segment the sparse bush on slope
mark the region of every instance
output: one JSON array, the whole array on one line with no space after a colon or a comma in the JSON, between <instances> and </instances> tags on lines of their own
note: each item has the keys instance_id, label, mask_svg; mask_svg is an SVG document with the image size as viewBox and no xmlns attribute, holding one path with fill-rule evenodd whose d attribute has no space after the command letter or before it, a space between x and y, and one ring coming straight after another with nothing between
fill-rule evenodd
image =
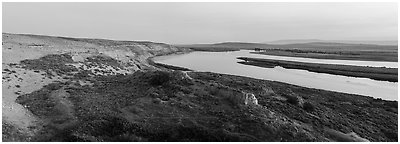
<instances>
[{"instance_id":1,"label":"sparse bush on slope","mask_svg":"<svg viewBox=\"0 0 400 144\"><path fill-rule=\"evenodd\" d=\"M66 63L73 63L72 57L70 55L66 54L52 54L40 58L31 60L31 59L22 60L21 63L22 64L24 68L34 70L40 70L45 71L48 75L53 76L52 71L56 72L58 74L65 74L74 71L75 71L79 70L74 67L69 65L66 65Z\"/></svg>"},{"instance_id":2,"label":"sparse bush on slope","mask_svg":"<svg viewBox=\"0 0 400 144\"><path fill-rule=\"evenodd\" d=\"M298 105L299 103L299 98L295 96L287 96L286 99L287 97L287 102L294 105Z\"/></svg>"},{"instance_id":3,"label":"sparse bush on slope","mask_svg":"<svg viewBox=\"0 0 400 144\"><path fill-rule=\"evenodd\" d=\"M152 77L151 77L149 82L151 85L155 86L164 85L162 84L166 83L172 79L171 75L167 72L161 71L156 71Z\"/></svg>"},{"instance_id":4,"label":"sparse bush on slope","mask_svg":"<svg viewBox=\"0 0 400 144\"><path fill-rule=\"evenodd\" d=\"M311 103L309 102L305 102L303 105L303 109L309 112L311 112L315 110L315 106Z\"/></svg>"},{"instance_id":5,"label":"sparse bush on slope","mask_svg":"<svg viewBox=\"0 0 400 144\"><path fill-rule=\"evenodd\" d=\"M45 124L43 130L33 141L166 141L222 141L226 142L231 141L324 141L328 140L320 128L326 127L347 133L352 131L372 141L397 141L397 120L393 112L387 112L381 107L385 104L378 101L372 106L376 107L371 112L371 105L355 105L357 101L367 102L368 98L351 99L355 96L304 88L300 89L290 85L234 76L194 72L190 74L192 85L185 84L181 74L164 71L139 71L125 76L101 76L93 78L98 84L82 87L65 85L67 91L70 95L69 99L74 105L74 115L77 119L61 121L55 119L61 115L51 113L50 109L58 110L52 105L58 101L49 99L48 94L59 87L58 85L50 85L37 92L19 98L18 102L24 105L35 115L41 115L50 121L56 123L51 126ZM229 100L235 100L236 96L242 95L241 91L258 93L265 90L261 87L272 87L277 94L287 97L287 101L270 95L260 95L256 98L261 102L259 107L240 107L232 106ZM337 102L328 102L327 98L354 103L353 105L347 105ZM363 112L358 114L349 114L349 110ZM329 103L336 108L324 107L324 103ZM313 111L313 114L307 113L315 108L318 103L318 111ZM302 99L306 94L308 98L304 105ZM153 99L163 99L158 102L154 104ZM373 133L366 130L370 129L378 131ZM319 95L313 95L316 93L324 93ZM375 125L370 125L371 121Z\"/></svg>"}]
</instances>

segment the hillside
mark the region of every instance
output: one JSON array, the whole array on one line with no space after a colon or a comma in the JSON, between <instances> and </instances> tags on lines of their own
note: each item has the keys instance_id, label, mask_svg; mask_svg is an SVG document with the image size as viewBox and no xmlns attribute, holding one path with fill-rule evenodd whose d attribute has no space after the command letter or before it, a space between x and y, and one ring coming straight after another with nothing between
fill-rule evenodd
<instances>
[{"instance_id":1,"label":"hillside","mask_svg":"<svg viewBox=\"0 0 400 144\"><path fill-rule=\"evenodd\" d=\"M266 141L397 141L397 101L388 101L364 96L334 92L308 88L278 82L214 73L186 71L187 69L155 64L149 58L159 55L187 52L191 50L160 43L93 39L83 39L28 35L9 34L3 33L2 93L3 107L2 135L3 141L41 141L50 142L54 141L93 142L122 141L151 141L164 142L193 141L197 142ZM173 70L167 68L180 69Z\"/></svg>"},{"instance_id":2,"label":"hillside","mask_svg":"<svg viewBox=\"0 0 400 144\"><path fill-rule=\"evenodd\" d=\"M85 75L91 72L91 76L102 75L111 75L126 74L141 70L152 69L152 66L146 61L149 57L166 54L180 52L178 48L165 44L146 42L118 41L95 39L80 39L60 37L55 37L35 35L24 35L3 33L2 46L2 87L3 91L2 96L3 108L2 113L3 119L3 123L15 125L23 131L28 132L28 136L33 134L29 127L36 124L39 119L25 108L15 102L18 96L31 93L42 88L42 87L55 82L62 82L71 81L70 78L74 76ZM89 83L78 79L74 79L80 83Z\"/></svg>"}]
</instances>

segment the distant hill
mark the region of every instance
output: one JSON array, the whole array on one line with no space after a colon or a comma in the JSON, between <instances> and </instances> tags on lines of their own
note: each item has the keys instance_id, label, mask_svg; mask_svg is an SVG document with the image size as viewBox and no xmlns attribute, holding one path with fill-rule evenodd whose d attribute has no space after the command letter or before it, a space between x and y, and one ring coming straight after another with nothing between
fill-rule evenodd
<instances>
[{"instance_id":1,"label":"distant hill","mask_svg":"<svg viewBox=\"0 0 400 144\"><path fill-rule=\"evenodd\" d=\"M256 43L234 42L222 42L224 43L208 44L204 44L182 45L175 45L178 47L182 47L196 49L196 50L203 49L209 51L213 51L209 49L213 49L215 50L222 49L250 49L258 48L265 49L277 49L275 48L284 49L306 49L313 50L336 51L390 51L397 52L397 45L388 45L366 44L357 44L349 43L327 42L312 42L302 43L280 44L274 44Z\"/></svg>"},{"instance_id":2,"label":"distant hill","mask_svg":"<svg viewBox=\"0 0 400 144\"><path fill-rule=\"evenodd\" d=\"M224 43L208 44L201 44L183 45L175 45L176 47L189 48L190 48L197 51L233 51L243 49L265 48L273 48L273 46L271 45L260 43L254 43L236 42L222 42Z\"/></svg>"},{"instance_id":3,"label":"distant hill","mask_svg":"<svg viewBox=\"0 0 400 144\"><path fill-rule=\"evenodd\" d=\"M237 42L222 42L224 43L207 44L201 44L183 45L177 45L175 46L184 47L200 48L204 47L213 48L250 48L252 49L256 47L268 47L272 45L260 43L255 43Z\"/></svg>"},{"instance_id":4,"label":"distant hill","mask_svg":"<svg viewBox=\"0 0 400 144\"><path fill-rule=\"evenodd\" d=\"M271 44L283 44L308 43L320 42L325 43L339 43L356 44L367 44L384 45L397 45L398 43L398 41L397 40L385 41L361 41L343 40L329 40L311 39L290 39L286 40L281 40L266 42L264 43Z\"/></svg>"}]
</instances>

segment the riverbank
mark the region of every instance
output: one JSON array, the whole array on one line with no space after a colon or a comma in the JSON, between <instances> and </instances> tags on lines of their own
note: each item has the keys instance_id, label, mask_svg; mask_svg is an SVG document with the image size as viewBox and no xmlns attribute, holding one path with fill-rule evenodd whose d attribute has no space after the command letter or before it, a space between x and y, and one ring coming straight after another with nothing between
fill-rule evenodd
<instances>
[{"instance_id":1,"label":"riverbank","mask_svg":"<svg viewBox=\"0 0 400 144\"><path fill-rule=\"evenodd\" d=\"M381 61L394 62L398 62L398 58L397 51L378 51L380 50L372 51L323 51L319 49L308 50L292 49L267 49L257 52L250 52L255 54L270 55L280 56L297 57L308 58L323 59L327 59L348 60L373 61Z\"/></svg>"},{"instance_id":2,"label":"riverbank","mask_svg":"<svg viewBox=\"0 0 400 144\"><path fill-rule=\"evenodd\" d=\"M184 48L179 48L182 49L178 52L169 53L165 53L163 54L150 57L147 59L147 63L157 68L166 69L176 70L185 71L192 71L192 70L187 68L174 66L160 63L154 62L157 61L167 59L169 58L178 56L190 53L192 50Z\"/></svg>"},{"instance_id":3,"label":"riverbank","mask_svg":"<svg viewBox=\"0 0 400 144\"><path fill-rule=\"evenodd\" d=\"M307 70L312 72L325 73L339 75L368 78L376 80L386 81L393 82L398 82L398 77L397 68L386 68L368 67L356 66L342 65L324 64L308 63L289 61L278 60L266 59L253 58L245 57L238 57L239 60L245 60L237 63L262 67L271 68L278 66L285 68L292 69L300 69Z\"/></svg>"}]
</instances>

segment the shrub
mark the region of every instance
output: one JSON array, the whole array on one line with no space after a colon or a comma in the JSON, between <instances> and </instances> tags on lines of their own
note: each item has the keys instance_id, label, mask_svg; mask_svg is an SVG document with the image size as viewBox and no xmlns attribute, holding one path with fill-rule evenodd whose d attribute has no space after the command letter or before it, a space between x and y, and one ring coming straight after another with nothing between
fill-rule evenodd
<instances>
[{"instance_id":1,"label":"shrub","mask_svg":"<svg viewBox=\"0 0 400 144\"><path fill-rule=\"evenodd\" d=\"M314 111L315 110L315 106L309 102L305 102L303 105L303 109L309 112Z\"/></svg>"},{"instance_id":2,"label":"shrub","mask_svg":"<svg viewBox=\"0 0 400 144\"><path fill-rule=\"evenodd\" d=\"M162 85L167 82L171 80L172 79L171 75L167 72L161 71L157 71L150 79L149 83L152 85L157 86Z\"/></svg>"},{"instance_id":3,"label":"shrub","mask_svg":"<svg viewBox=\"0 0 400 144\"><path fill-rule=\"evenodd\" d=\"M397 140L398 138L398 136L397 131L384 128L385 129L381 129L381 130L386 137L393 140Z\"/></svg>"},{"instance_id":4,"label":"shrub","mask_svg":"<svg viewBox=\"0 0 400 144\"><path fill-rule=\"evenodd\" d=\"M210 87L208 91L210 92L208 93L215 96L218 95L220 90L216 87Z\"/></svg>"},{"instance_id":5,"label":"shrub","mask_svg":"<svg viewBox=\"0 0 400 144\"><path fill-rule=\"evenodd\" d=\"M2 128L2 140L3 142L7 142L24 141L28 141L28 137L27 135L19 131L18 128L13 125L3 121Z\"/></svg>"},{"instance_id":6,"label":"shrub","mask_svg":"<svg viewBox=\"0 0 400 144\"><path fill-rule=\"evenodd\" d=\"M384 104L384 106L392 108L396 108L397 110L398 106L398 102L396 101L386 101Z\"/></svg>"},{"instance_id":7,"label":"shrub","mask_svg":"<svg viewBox=\"0 0 400 144\"><path fill-rule=\"evenodd\" d=\"M56 90L61 88L63 86L59 83L53 83L49 84L45 86L43 86L49 90Z\"/></svg>"},{"instance_id":8,"label":"shrub","mask_svg":"<svg viewBox=\"0 0 400 144\"><path fill-rule=\"evenodd\" d=\"M299 99L295 96L287 96L286 98L288 99L286 101L291 104L296 105L300 104L299 103Z\"/></svg>"}]
</instances>

